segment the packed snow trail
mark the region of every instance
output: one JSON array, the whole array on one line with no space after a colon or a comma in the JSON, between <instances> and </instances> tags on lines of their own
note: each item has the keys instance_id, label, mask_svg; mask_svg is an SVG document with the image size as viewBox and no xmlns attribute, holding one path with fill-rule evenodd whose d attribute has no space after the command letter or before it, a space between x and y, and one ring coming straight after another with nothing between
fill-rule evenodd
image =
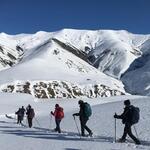
<instances>
[{"instance_id":1,"label":"packed snow trail","mask_svg":"<svg viewBox=\"0 0 150 150\"><path fill-rule=\"evenodd\" d=\"M25 150L46 150L50 149L55 150L110 150L131 150L135 149L139 150L142 149L146 150L150 149L150 136L149 138L150 130L149 126L150 122L149 116L150 114L150 108L149 110L150 103L149 98L145 97L127 96L107 98L95 99L87 100L92 106L93 113L87 125L91 128L94 134L93 138L85 137L80 139L74 121L72 114L79 111L78 104L78 100L76 99L73 100L69 99L57 101L53 100L47 101L40 101L36 102L32 100L32 97L24 95L7 94L0 94L1 103L0 108L4 112L0 111L0 146L2 150L14 150L18 149ZM113 116L115 112L119 114L123 111L123 100L128 99L126 98L133 99L131 103L140 108L141 120L136 126L138 133L139 138L142 140L142 145L135 145L129 138L129 143L114 143L114 120ZM4 114L9 114L13 116L13 112L23 105L26 106L30 103L35 110L36 114L36 119L33 120L33 128L28 128L26 119L22 122L26 127L16 124L16 120L12 119L6 118ZM49 114L51 110L53 110L56 103L59 103L64 109L65 113L65 117L61 123L62 135L52 131L55 127L55 122L53 117L50 123L50 118ZM117 120L117 138L121 137L123 130L123 126L120 120ZM78 117L76 117L77 122L80 130L80 128ZM115 100L117 102L111 102ZM36 120L38 120L38 124Z\"/></svg>"}]
</instances>

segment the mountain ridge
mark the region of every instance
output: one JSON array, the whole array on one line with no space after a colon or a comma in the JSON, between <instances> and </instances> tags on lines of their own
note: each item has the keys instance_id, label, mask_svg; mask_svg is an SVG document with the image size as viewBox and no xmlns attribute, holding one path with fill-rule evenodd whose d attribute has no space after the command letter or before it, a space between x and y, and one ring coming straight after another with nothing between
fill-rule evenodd
<instances>
[{"instance_id":1,"label":"mountain ridge","mask_svg":"<svg viewBox=\"0 0 150 150\"><path fill-rule=\"evenodd\" d=\"M0 32L0 45L4 43L6 47L8 46L13 47L13 52L17 51L17 48L20 48L20 54L19 51L15 62L10 65L9 64L1 67L0 78L1 76L0 84L12 82L15 80L22 80L26 81L31 79L24 76L25 70L32 73L34 77L31 77L32 80L60 80L65 81L67 76L70 83L73 82L79 81L78 84L82 84L82 80L86 82L85 78L86 79L90 79L91 82L95 77L95 81L99 82L99 84L105 83L104 85L112 87L119 90L119 89L111 84L109 86L108 79L111 82L115 82L122 92L124 90L123 85L120 81L120 78L125 85L126 91L132 93L130 89L131 85L129 85L125 78L132 69L129 70L130 66L138 59L142 58L147 53L149 53L150 39L150 35L142 35L129 33L128 31L122 30L117 31L111 30L94 30L96 31L86 30L64 29L57 32L48 32L40 31L34 34L30 34L8 35ZM0 56L5 62L6 56L4 57L0 51ZM48 74L44 78L40 71L41 69L44 74ZM6 74L12 75L7 79L5 78ZM44 69L53 71L54 73L43 70ZM105 79L102 77L102 71L105 75ZM50 78L47 77L49 73L50 74ZM137 93L143 94L138 91ZM139 69L135 67L135 70ZM14 75L14 78L10 77ZM104 79L105 81L101 81ZM7 56L8 58L8 51ZM44 67L43 62L45 65ZM129 88L126 87L130 86Z\"/></svg>"}]
</instances>

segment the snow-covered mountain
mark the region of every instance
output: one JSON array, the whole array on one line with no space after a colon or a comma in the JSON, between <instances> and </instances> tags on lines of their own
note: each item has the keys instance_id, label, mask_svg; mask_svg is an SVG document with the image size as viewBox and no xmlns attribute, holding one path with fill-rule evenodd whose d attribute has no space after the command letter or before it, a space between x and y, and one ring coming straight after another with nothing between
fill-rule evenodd
<instances>
[{"instance_id":1,"label":"snow-covered mountain","mask_svg":"<svg viewBox=\"0 0 150 150\"><path fill-rule=\"evenodd\" d=\"M0 70L2 70L10 67L17 63L18 63L18 62L20 58L23 53L23 51L21 47L18 47L20 46L16 43L18 42L12 39L9 39L7 34L3 33L1 33L0 36Z\"/></svg>"},{"instance_id":2,"label":"snow-covered mountain","mask_svg":"<svg viewBox=\"0 0 150 150\"><path fill-rule=\"evenodd\" d=\"M1 67L0 78L0 87L1 91L20 92L29 93L38 97L67 97L86 96L90 97L103 96L119 95L124 93L124 86L120 80L121 79L125 85L126 91L131 93L144 95L148 95L150 92L149 85L150 87L149 72L150 72L149 63L150 39L150 35L136 35L123 30L119 31L107 30L98 30L96 31L84 30L65 29L57 32L52 32L50 33L41 31L34 34L29 34L9 35L2 33L0 35L0 60ZM144 82L140 81L141 75L144 75ZM138 81L141 88L137 87Z\"/></svg>"},{"instance_id":3,"label":"snow-covered mountain","mask_svg":"<svg viewBox=\"0 0 150 150\"><path fill-rule=\"evenodd\" d=\"M64 44L55 37L61 33L51 33L39 32L34 35L22 35L12 36L6 35L7 39L16 41L17 45L23 50L21 55L16 63L11 67L1 71L0 74L0 87L1 91L6 92L18 92L31 94L39 98L45 98L70 97L86 96L90 97L105 96L121 95L125 93L123 88L123 84L119 81L106 75L98 70L88 63L85 60L82 56L86 55L80 50L75 49L74 47L68 44Z\"/></svg>"}]
</instances>

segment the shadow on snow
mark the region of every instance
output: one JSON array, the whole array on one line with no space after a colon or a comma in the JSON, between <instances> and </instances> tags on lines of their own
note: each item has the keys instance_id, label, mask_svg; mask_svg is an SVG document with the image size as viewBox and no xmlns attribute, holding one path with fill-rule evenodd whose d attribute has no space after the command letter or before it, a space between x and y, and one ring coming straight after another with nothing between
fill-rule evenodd
<instances>
[{"instance_id":1,"label":"shadow on snow","mask_svg":"<svg viewBox=\"0 0 150 150\"><path fill-rule=\"evenodd\" d=\"M32 138L42 139L53 140L59 140L76 141L83 141L100 142L108 142L113 143L114 139L113 137L103 136L85 137L81 137L78 134L78 133L66 131L64 131L60 134L55 132L52 130L45 128L38 127L34 127L30 129L19 125L14 127L15 126L9 126L1 125L0 128L0 132L4 134L14 134L14 135ZM150 141L147 141L141 140L141 144L145 146L150 146ZM11 122L1 121L0 122L2 124L7 124ZM77 150L79 149L66 148L66 150ZM130 143L133 143L133 141L129 140Z\"/></svg>"}]
</instances>

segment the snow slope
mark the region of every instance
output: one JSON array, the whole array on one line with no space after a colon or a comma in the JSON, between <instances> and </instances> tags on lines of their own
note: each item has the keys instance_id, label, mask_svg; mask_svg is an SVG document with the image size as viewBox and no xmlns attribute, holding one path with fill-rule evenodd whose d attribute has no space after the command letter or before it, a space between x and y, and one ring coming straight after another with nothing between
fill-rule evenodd
<instances>
[{"instance_id":1,"label":"snow slope","mask_svg":"<svg viewBox=\"0 0 150 150\"><path fill-rule=\"evenodd\" d=\"M2 70L10 67L17 63L18 63L18 62L20 59L20 57L23 53L22 49L20 48L22 47L19 47L16 40L12 39L9 38L9 35L5 34L6 33L1 33L0 36L0 70Z\"/></svg>"},{"instance_id":2,"label":"snow slope","mask_svg":"<svg viewBox=\"0 0 150 150\"><path fill-rule=\"evenodd\" d=\"M125 73L121 79L126 86L126 91L131 93L133 94L148 95L149 97L150 93L150 46L148 51L144 52L142 56L134 61Z\"/></svg>"},{"instance_id":3,"label":"snow slope","mask_svg":"<svg viewBox=\"0 0 150 150\"><path fill-rule=\"evenodd\" d=\"M78 134L72 115L74 112L78 112L78 103L77 99L67 100L69 99L50 101L46 101L34 99L31 96L22 94L7 94L1 93L0 96L0 135L0 145L1 149L6 150L10 149L13 150L20 149L24 150L28 149L37 150L45 150L49 149L62 150L97 150L101 149L106 150L118 149L125 150L144 150L148 150L150 145L149 128L150 121L149 116L150 111L149 110L150 101L147 97L131 96L126 96L106 98L96 99L86 99L92 106L93 114L88 122L88 126L93 130L94 134L94 138L79 138ZM113 143L114 139L114 120L113 115L116 111L118 114L122 112L123 108L123 100L128 99L126 98L132 99L132 103L140 108L141 118L140 122L136 126L140 140L142 141L142 145L137 146L130 140L131 143ZM31 104L35 110L36 114L36 118L33 122L33 128L29 129L30 128L20 126L15 123L17 121L6 118L5 115L6 113L12 116L17 109L23 105L26 106L29 104ZM64 109L65 113L65 117L61 124L61 127L64 132L61 134L56 133L49 130L55 127L54 119L50 120L49 112L54 109L55 103L59 103ZM120 120L117 120L117 138L119 138L123 131L123 127ZM77 123L79 124L78 118L76 118ZM24 121L25 126L27 121Z\"/></svg>"},{"instance_id":4,"label":"snow slope","mask_svg":"<svg viewBox=\"0 0 150 150\"><path fill-rule=\"evenodd\" d=\"M57 97L67 97L86 96L93 97L98 96L102 96L121 95L125 93L123 86L121 82L111 77L109 77L92 66L85 61L78 57L61 46L53 40L48 38L48 33L43 32L39 32L31 38L30 35L19 35L14 39L17 40L20 38L20 43L24 41L24 53L19 63L8 69L4 70L0 72L0 82L1 86L0 87L1 91L10 92L20 92L32 94L34 96L42 98ZM53 82L56 84L53 86L59 86L56 90L52 87L51 82ZM28 90L24 90L24 85L25 86L28 86ZM18 86L19 86L23 90L18 90ZM25 41L30 41L27 45ZM41 42L38 38L43 40ZM57 90L60 87L61 90ZM32 47L25 46L28 45Z\"/></svg>"}]
</instances>

